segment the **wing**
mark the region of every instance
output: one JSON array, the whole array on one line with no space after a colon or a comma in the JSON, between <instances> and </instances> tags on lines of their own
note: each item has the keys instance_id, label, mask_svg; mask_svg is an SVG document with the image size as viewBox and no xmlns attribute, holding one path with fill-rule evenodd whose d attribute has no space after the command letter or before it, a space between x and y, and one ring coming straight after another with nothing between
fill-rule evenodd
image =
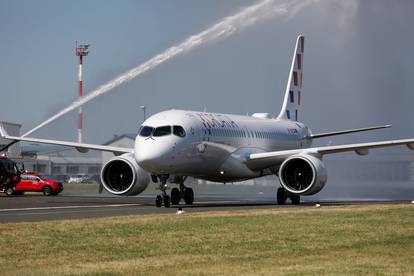
<instances>
[{"instance_id":1,"label":"wing","mask_svg":"<svg viewBox=\"0 0 414 276\"><path fill-rule=\"evenodd\" d=\"M348 134L353 133L367 131L376 130L386 128L393 126L389 124L390 125L384 125L371 127L346 130L330 132L315 134L311 134L309 138L316 139L314 138L319 138L331 136Z\"/></svg>"},{"instance_id":2,"label":"wing","mask_svg":"<svg viewBox=\"0 0 414 276\"><path fill-rule=\"evenodd\" d=\"M13 141L9 145L4 148L0 150L3 150L12 144L22 141L23 142L39 143L44 144L49 144L65 146L77 148L76 149L81 152L86 152L90 150L108 151L118 155L125 153L129 153L133 152L133 149L129 148L117 147L101 145L91 144L80 143L64 141L52 140L32 138L9 136L0 124L0 133L2 138L7 139Z\"/></svg>"},{"instance_id":3,"label":"wing","mask_svg":"<svg viewBox=\"0 0 414 276\"><path fill-rule=\"evenodd\" d=\"M368 154L368 150L372 148L377 148L394 146L401 145L406 145L409 149L414 150L414 139L402 139L400 140L394 140L375 142L364 143L344 145L333 146L317 147L302 149L296 149L292 150L258 153L250 154L250 155L247 161L247 165L252 168L257 169L262 169L270 167L279 165L287 158L293 155L298 154L308 154L312 155L321 156L328 154L346 152L353 151L360 155L364 155Z\"/></svg>"}]
</instances>

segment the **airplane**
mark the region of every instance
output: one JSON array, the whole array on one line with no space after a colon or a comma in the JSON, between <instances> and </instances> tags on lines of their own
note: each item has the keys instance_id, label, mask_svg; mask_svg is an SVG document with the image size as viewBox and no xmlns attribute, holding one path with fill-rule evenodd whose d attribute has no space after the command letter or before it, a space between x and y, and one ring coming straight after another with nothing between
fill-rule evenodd
<instances>
[{"instance_id":1,"label":"airplane","mask_svg":"<svg viewBox=\"0 0 414 276\"><path fill-rule=\"evenodd\" d=\"M389 125L313 134L309 127L299 121L300 110L303 103L301 98L304 48L304 35L299 35L296 42L282 107L279 114L273 119L269 113L258 113L248 116L181 110L168 110L153 115L143 122L135 139L134 148L129 148L22 137L10 136L0 127L1 136L12 141L11 143L24 142L52 144L73 147L82 152L89 150L109 151L116 155L102 167L100 178L103 186L110 193L121 196L134 196L143 192L151 181L159 186L160 194L156 196L155 203L157 207L175 205L179 204L182 198L186 204L194 204L194 189L184 186L187 177L225 183L242 181L277 174L281 187L277 189L276 200L278 204L285 204L288 198L294 204L299 204L301 196L313 195L321 191L327 181L327 171L322 160L325 155L329 154L353 151L359 155L366 155L371 148L405 145L414 151L414 139L390 140L386 141L316 147L312 147L313 140L318 138L379 129L390 127ZM171 191L170 196L167 192L170 184L178 184Z\"/></svg>"}]
</instances>

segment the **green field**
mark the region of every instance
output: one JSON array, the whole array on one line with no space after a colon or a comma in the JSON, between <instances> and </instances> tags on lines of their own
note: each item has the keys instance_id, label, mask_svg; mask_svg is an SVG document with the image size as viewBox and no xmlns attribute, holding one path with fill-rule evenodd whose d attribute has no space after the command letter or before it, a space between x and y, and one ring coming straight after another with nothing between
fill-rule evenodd
<instances>
[{"instance_id":1,"label":"green field","mask_svg":"<svg viewBox=\"0 0 414 276\"><path fill-rule=\"evenodd\" d=\"M203 275L208 274L233 275L414 275L414 204L384 205L363 205L314 208L315 207L207 213L187 213L183 215L153 215L26 223L4 223L0 225L1 237L0 263L2 275L54 275L65 274L110 275L115 274L138 275Z\"/></svg>"}]
</instances>

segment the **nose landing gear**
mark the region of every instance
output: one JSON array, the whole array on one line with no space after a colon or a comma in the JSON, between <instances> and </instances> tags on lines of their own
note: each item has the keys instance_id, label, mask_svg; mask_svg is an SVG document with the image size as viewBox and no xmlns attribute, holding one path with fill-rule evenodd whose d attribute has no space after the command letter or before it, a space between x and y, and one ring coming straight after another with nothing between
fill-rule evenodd
<instances>
[{"instance_id":1,"label":"nose landing gear","mask_svg":"<svg viewBox=\"0 0 414 276\"><path fill-rule=\"evenodd\" d=\"M179 191L176 187L171 193L171 196L173 196L173 192L174 192L174 196L178 196L175 198L179 200L175 202L177 203L178 205L181 198L184 199L186 205L192 205L194 201L194 194L193 189L185 186L184 183L187 177L178 177L177 180L179 181L177 181L179 185Z\"/></svg>"},{"instance_id":2,"label":"nose landing gear","mask_svg":"<svg viewBox=\"0 0 414 276\"><path fill-rule=\"evenodd\" d=\"M288 198L290 199L292 204L295 205L299 205L300 203L300 197L301 196L290 193L286 190L284 188L280 187L277 191L277 203L280 205L284 205L286 201Z\"/></svg>"},{"instance_id":3,"label":"nose landing gear","mask_svg":"<svg viewBox=\"0 0 414 276\"><path fill-rule=\"evenodd\" d=\"M184 187L184 200L187 205L192 205L194 201L194 193L192 188Z\"/></svg>"},{"instance_id":4,"label":"nose landing gear","mask_svg":"<svg viewBox=\"0 0 414 276\"><path fill-rule=\"evenodd\" d=\"M156 197L156 201L155 202L157 207L162 207L163 200L161 195L157 195Z\"/></svg>"},{"instance_id":5,"label":"nose landing gear","mask_svg":"<svg viewBox=\"0 0 414 276\"><path fill-rule=\"evenodd\" d=\"M163 175L165 176L160 176L160 181L159 188L162 194L161 195L157 195L156 198L155 203L157 207L161 207L164 203L164 205L166 208L170 207L171 203L171 202L170 198L166 191L170 188L168 187L167 183L168 175Z\"/></svg>"},{"instance_id":6,"label":"nose landing gear","mask_svg":"<svg viewBox=\"0 0 414 276\"><path fill-rule=\"evenodd\" d=\"M194 194L193 189L185 186L184 183L186 179L186 177L177 177L176 179L179 185L179 188L173 188L171 191L171 203L174 205L179 205L181 199L184 199L185 204L189 205L193 204L194 200Z\"/></svg>"},{"instance_id":7,"label":"nose landing gear","mask_svg":"<svg viewBox=\"0 0 414 276\"><path fill-rule=\"evenodd\" d=\"M184 183L187 177L180 176L175 178L170 182L179 184L179 188L176 187L171 190L171 198L166 192L169 188L167 184L167 180L169 179L169 175L158 176L160 181L159 188L162 194L156 197L155 203L157 207L162 207L163 203L167 209L171 205L179 205L182 198L184 200L185 204L189 205L193 204L194 200L194 194L193 189L185 186Z\"/></svg>"},{"instance_id":8,"label":"nose landing gear","mask_svg":"<svg viewBox=\"0 0 414 276\"><path fill-rule=\"evenodd\" d=\"M184 185L184 187L180 189L176 188L173 188L171 192L171 203L174 205L179 205L181 199L184 199L185 204L189 205L193 204L194 200L194 193L192 188L186 187Z\"/></svg>"},{"instance_id":9,"label":"nose landing gear","mask_svg":"<svg viewBox=\"0 0 414 276\"><path fill-rule=\"evenodd\" d=\"M173 188L171 191L171 203L174 205L178 205L181 199L181 193L178 188Z\"/></svg>"}]
</instances>

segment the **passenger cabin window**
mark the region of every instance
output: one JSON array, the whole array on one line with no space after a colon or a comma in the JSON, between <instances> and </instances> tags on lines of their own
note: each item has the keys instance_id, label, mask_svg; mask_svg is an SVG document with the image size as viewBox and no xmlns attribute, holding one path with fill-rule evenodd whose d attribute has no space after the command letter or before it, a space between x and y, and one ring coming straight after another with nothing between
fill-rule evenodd
<instances>
[{"instance_id":1,"label":"passenger cabin window","mask_svg":"<svg viewBox=\"0 0 414 276\"><path fill-rule=\"evenodd\" d=\"M157 127L154 132L153 136L155 137L159 137L169 135L171 134L171 126L160 126L162 127Z\"/></svg>"},{"instance_id":2,"label":"passenger cabin window","mask_svg":"<svg viewBox=\"0 0 414 276\"><path fill-rule=\"evenodd\" d=\"M181 126L173 126L173 134L179 137L185 137L186 135L186 133L183 127Z\"/></svg>"},{"instance_id":3,"label":"passenger cabin window","mask_svg":"<svg viewBox=\"0 0 414 276\"><path fill-rule=\"evenodd\" d=\"M149 137L152 133L154 129L154 128L146 126L145 126L141 127L141 129L139 135L143 137Z\"/></svg>"}]
</instances>

